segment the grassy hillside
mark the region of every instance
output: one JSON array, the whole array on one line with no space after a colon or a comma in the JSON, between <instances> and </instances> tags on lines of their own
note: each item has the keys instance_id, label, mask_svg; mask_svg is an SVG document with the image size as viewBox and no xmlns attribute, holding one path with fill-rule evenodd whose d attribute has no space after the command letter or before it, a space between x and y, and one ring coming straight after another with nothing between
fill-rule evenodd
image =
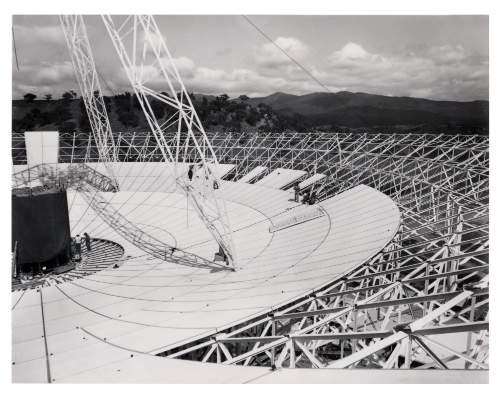
<instances>
[{"instance_id":1,"label":"grassy hillside","mask_svg":"<svg viewBox=\"0 0 500 396\"><path fill-rule=\"evenodd\" d=\"M485 101L463 102L439 101L405 97L392 97L360 93L341 92L337 93L316 93L299 96L282 93L276 93L267 97L249 98L243 95L235 99L229 99L228 95L210 96L196 94L191 96L203 125L209 130L251 131L256 130L274 131L293 130L304 132L312 129L331 130L339 130L388 131L416 131L454 133L466 132L488 133L489 102ZM68 96L64 99L52 100L13 100L13 130L17 132L28 130L55 130L70 131L77 130L90 131L90 127L82 99ZM136 98L128 93L104 98L113 131L129 131L148 130L149 128ZM151 100L152 107L160 122L165 121L173 115L173 110L166 105L156 100Z\"/></svg>"},{"instance_id":2,"label":"grassy hillside","mask_svg":"<svg viewBox=\"0 0 500 396\"><path fill-rule=\"evenodd\" d=\"M192 99L198 114L204 126L209 129L245 131L261 129L285 129L283 121L291 117L287 116L278 117L268 105L252 105L243 100L229 100L227 95L214 96L192 95ZM13 131L22 132L26 130L59 130L68 131L77 130L90 131L90 126L81 97L70 99L46 100L36 100L29 102L25 100L13 100L12 121ZM126 93L117 96L104 98L111 126L114 131L129 131L148 130L149 127L138 102L134 95ZM174 110L158 100L152 100L151 104L156 116L160 122L166 121L174 114Z\"/></svg>"}]
</instances>

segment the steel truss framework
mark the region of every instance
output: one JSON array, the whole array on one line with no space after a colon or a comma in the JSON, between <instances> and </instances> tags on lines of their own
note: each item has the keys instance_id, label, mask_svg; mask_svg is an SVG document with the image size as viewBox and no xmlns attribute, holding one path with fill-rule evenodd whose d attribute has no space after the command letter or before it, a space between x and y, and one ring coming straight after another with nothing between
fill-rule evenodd
<instances>
[{"instance_id":1,"label":"steel truss framework","mask_svg":"<svg viewBox=\"0 0 500 396\"><path fill-rule=\"evenodd\" d=\"M176 62L171 55L169 50L153 16L149 15L130 15L120 22L108 15L101 17L155 139L158 148L165 161L172 163L176 182L189 198L198 215L212 236L223 250L230 266L234 268L237 260L232 237L232 232L223 195L215 193L222 187L218 176L210 167L218 164L218 160L177 69ZM174 111L165 122L160 121L154 111L154 101L160 101ZM189 163L191 175L187 174L187 170L180 164ZM164 87L168 92L160 92L156 86Z\"/></svg>"},{"instance_id":2,"label":"steel truss framework","mask_svg":"<svg viewBox=\"0 0 500 396\"><path fill-rule=\"evenodd\" d=\"M85 105L88 117L97 145L100 162L106 166L106 170L108 174L117 188L117 183L113 173L113 169L109 165L109 161L116 161L116 151L114 141L114 137L111 128L94 60L85 25L82 16L76 15L61 15L60 20L75 72Z\"/></svg>"},{"instance_id":3,"label":"steel truss framework","mask_svg":"<svg viewBox=\"0 0 500 396\"><path fill-rule=\"evenodd\" d=\"M400 228L394 239L377 255L347 275L318 290L251 321L218 332L209 337L163 352L161 356L231 364L294 367L447 368L488 369L489 307L488 274L489 218L489 146L487 137L449 135L334 134L312 133L250 134L210 133L209 138L221 163L232 163L237 166L228 178L237 180L256 166L265 166L269 171L281 167L322 173L327 176L314 186L322 200L360 184L366 184L388 195L398 204L402 217ZM148 133L120 133L116 137L119 161L162 161L161 153ZM60 160L70 162L99 160L92 137L80 134L62 134L61 139ZM13 136L13 159L19 163L26 162L21 136ZM438 337L443 334L455 341L451 344Z\"/></svg>"},{"instance_id":4,"label":"steel truss framework","mask_svg":"<svg viewBox=\"0 0 500 396\"><path fill-rule=\"evenodd\" d=\"M212 174L209 164L217 164L217 160L189 98L183 104L183 98L187 93L164 42L161 34L152 16L136 16L127 18L120 28L116 29L111 17L107 16L103 20L155 137L158 145L166 161L172 162L176 182L191 200L198 215L225 253L223 258L227 265L226 269L235 269L235 253L224 201L215 195L214 190L221 185L217 176ZM84 21L81 15L61 15L60 20L90 122L99 155L99 162L104 164L115 192L119 189L110 161L116 162L116 149ZM144 251L158 258L196 267L221 268L219 264L205 259L164 243L143 231L104 203L103 199L95 185L80 183L79 189L92 208L112 227L121 235ZM150 88L146 88L147 78L143 73L145 68L150 71L156 67L160 68L174 98L171 100L167 93L158 94L161 100L177 109L177 113L171 117L173 123L159 125L149 100L149 94L155 92ZM178 126L175 142L178 147L183 139L194 144L197 148L196 166L190 165L191 177L183 167L181 173L177 168L180 161L186 161L181 149L175 151L168 145L163 128L167 129L175 124ZM123 40L131 32L133 37L132 54L128 53ZM89 168L80 172L84 180L89 181ZM152 64L145 65L149 60L149 52L153 52L156 59ZM175 83L181 87L179 97L176 92ZM132 21L129 31L127 24L128 19ZM127 33L122 31L125 26ZM184 132L183 124L187 126Z\"/></svg>"},{"instance_id":5,"label":"steel truss framework","mask_svg":"<svg viewBox=\"0 0 500 396\"><path fill-rule=\"evenodd\" d=\"M38 165L12 174L12 185L16 190L30 187L35 180L42 186L71 188L79 191L89 206L98 214L100 218L121 236L145 252L159 259L182 265L217 270L226 270L227 266L221 263L208 260L202 257L171 245L147 233L140 227L129 220L109 204L106 199L102 196L101 192L116 192L116 182L110 178L83 163L75 163L64 169L60 169L50 164Z\"/></svg>"}]
</instances>

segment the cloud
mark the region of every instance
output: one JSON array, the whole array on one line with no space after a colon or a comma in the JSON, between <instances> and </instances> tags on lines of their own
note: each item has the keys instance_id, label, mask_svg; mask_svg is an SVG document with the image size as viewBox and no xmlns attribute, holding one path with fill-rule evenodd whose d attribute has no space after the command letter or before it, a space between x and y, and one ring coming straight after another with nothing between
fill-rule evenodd
<instances>
[{"instance_id":1,"label":"cloud","mask_svg":"<svg viewBox=\"0 0 500 396\"><path fill-rule=\"evenodd\" d=\"M415 51L390 54L373 53L365 49L361 44L350 42L338 50L332 52L328 58L328 67L320 73L321 78L325 83L340 86L344 86L346 90L401 96L412 96L436 99L463 100L470 100L487 97L488 91L488 65L483 58L467 52L462 45L424 46Z\"/></svg>"},{"instance_id":2,"label":"cloud","mask_svg":"<svg viewBox=\"0 0 500 396\"><path fill-rule=\"evenodd\" d=\"M40 96L50 92L55 97L70 89L76 89L77 83L71 61L62 62L37 64L27 64L22 67L19 72L15 72L16 79L13 82L13 97L22 97L25 93L30 92Z\"/></svg>"},{"instance_id":3,"label":"cloud","mask_svg":"<svg viewBox=\"0 0 500 396\"><path fill-rule=\"evenodd\" d=\"M57 25L41 26L34 26L14 25L14 32L16 41L26 43L34 42L41 43L65 45L65 39L63 31L61 27Z\"/></svg>"},{"instance_id":4,"label":"cloud","mask_svg":"<svg viewBox=\"0 0 500 396\"><path fill-rule=\"evenodd\" d=\"M345 90L395 96L410 96L444 100L465 100L484 99L488 97L489 72L488 58L476 55L461 45L420 46L402 51L386 52L371 51L360 43L349 41L331 51L329 55L312 58L310 47L295 37L278 37L275 42L308 70L317 79L334 91ZM242 94L253 96L265 95L278 91L300 94L323 91L322 87L271 43L266 43L254 48L252 60L243 67L226 68L209 67L186 56L178 56L172 59L188 91L215 94L227 93L231 96ZM23 64L20 72L14 71L13 91L14 97L21 97L27 92L33 92L40 96L49 92L56 97L66 90L78 88L70 62L43 62L32 60L30 64ZM123 68L116 61L99 70L107 82L101 81L102 89L110 85L115 92L133 91ZM159 91L168 91L168 86L157 65L150 65L139 69L147 86ZM43 40L59 40L52 27L50 35Z\"/></svg>"},{"instance_id":5,"label":"cloud","mask_svg":"<svg viewBox=\"0 0 500 396\"><path fill-rule=\"evenodd\" d=\"M370 54L360 45L352 42L348 42L343 48L338 51L334 52L330 57L334 59L337 58L341 60L357 60L369 58Z\"/></svg>"},{"instance_id":6,"label":"cloud","mask_svg":"<svg viewBox=\"0 0 500 396\"><path fill-rule=\"evenodd\" d=\"M285 86L287 83L285 79L281 78L265 77L253 70L242 68L232 70L228 72L221 69L214 69L201 67L198 68L194 77L186 81L186 85L192 90L215 94L226 93L232 96L242 93L246 93L250 95L255 95L263 92L267 92L270 86L279 88Z\"/></svg>"},{"instance_id":7,"label":"cloud","mask_svg":"<svg viewBox=\"0 0 500 396\"><path fill-rule=\"evenodd\" d=\"M130 69L132 75L142 84L147 87L161 91L168 91L169 87L158 63L154 62L143 66L139 65ZM177 83L176 75L172 67L172 63L177 70L183 81L194 78L196 69L194 62L190 59L186 57L180 57L174 58L170 61L169 57L163 57L162 62L164 68L171 80L174 89L180 90L180 84ZM119 72L114 74L108 84L115 90L120 91L133 91L126 72L124 68L119 66Z\"/></svg>"},{"instance_id":8,"label":"cloud","mask_svg":"<svg viewBox=\"0 0 500 396\"><path fill-rule=\"evenodd\" d=\"M250 63L246 68L238 67L231 70L220 68L212 68L197 64L191 59L185 56L181 56L171 59L189 92L200 92L212 94L226 93L233 96L243 93L250 95L265 95L278 90L285 90L292 93L302 93L318 89L316 83L299 68L272 43L266 43L254 49L255 61ZM153 64L151 54L147 57L152 64L145 67L137 67L135 72L140 74L141 79L147 87L160 91L168 91L168 86L157 64ZM309 48L298 39L290 37L278 37L274 42L296 59L301 60L305 59L309 53ZM110 85L118 91L131 90L125 71L121 68L121 72L115 74ZM172 70L168 67L170 63L167 57L162 60L166 66L167 70ZM177 91L180 87L174 83L174 87Z\"/></svg>"},{"instance_id":9,"label":"cloud","mask_svg":"<svg viewBox=\"0 0 500 396\"><path fill-rule=\"evenodd\" d=\"M435 46L430 48L428 52L428 56L433 59L436 64L451 64L465 60L467 56L465 49L462 45L454 45L456 46L448 45L442 46Z\"/></svg>"},{"instance_id":10,"label":"cloud","mask_svg":"<svg viewBox=\"0 0 500 396\"><path fill-rule=\"evenodd\" d=\"M258 65L262 67L274 67L278 66L289 65L291 61L280 49L282 49L293 58L299 61L305 58L309 53L309 48L298 39L291 37L279 37L272 43L267 43L255 49L255 60Z\"/></svg>"},{"instance_id":11,"label":"cloud","mask_svg":"<svg viewBox=\"0 0 500 396\"><path fill-rule=\"evenodd\" d=\"M182 57L174 58L172 60L173 65L174 64L180 75L185 77L190 78L194 76L195 69L195 65L193 61L189 58L181 56Z\"/></svg>"},{"instance_id":12,"label":"cloud","mask_svg":"<svg viewBox=\"0 0 500 396\"><path fill-rule=\"evenodd\" d=\"M44 85L50 85L58 83L62 81L69 80L74 80L74 71L71 62L65 62L58 64L47 64L42 67L35 70L33 75L31 79L33 83Z\"/></svg>"}]
</instances>

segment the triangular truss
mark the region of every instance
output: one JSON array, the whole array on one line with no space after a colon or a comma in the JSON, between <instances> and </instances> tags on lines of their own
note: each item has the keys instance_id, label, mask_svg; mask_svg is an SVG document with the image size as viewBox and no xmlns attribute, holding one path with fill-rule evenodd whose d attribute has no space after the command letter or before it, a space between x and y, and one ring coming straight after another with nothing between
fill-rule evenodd
<instances>
[{"instance_id":1,"label":"triangular truss","mask_svg":"<svg viewBox=\"0 0 500 396\"><path fill-rule=\"evenodd\" d=\"M224 201L222 197L222 184L217 174L218 160L195 110L190 96L183 83L176 66L176 61L170 53L153 16L127 16L120 24L116 23L110 15L102 18L147 121L155 137L164 160L173 164L176 183L189 197L198 215L223 251L227 264L234 268L236 259L231 230ZM161 121L155 112L155 105L159 103L165 105L172 111Z\"/></svg>"},{"instance_id":2,"label":"triangular truss","mask_svg":"<svg viewBox=\"0 0 500 396\"><path fill-rule=\"evenodd\" d=\"M114 174L111 162L117 162L115 144L99 80L85 26L83 19L81 15L61 15L60 20L75 72L80 89L85 105L91 127L99 154L99 162L103 163L110 178L112 179L116 189L118 189L118 183Z\"/></svg>"}]
</instances>

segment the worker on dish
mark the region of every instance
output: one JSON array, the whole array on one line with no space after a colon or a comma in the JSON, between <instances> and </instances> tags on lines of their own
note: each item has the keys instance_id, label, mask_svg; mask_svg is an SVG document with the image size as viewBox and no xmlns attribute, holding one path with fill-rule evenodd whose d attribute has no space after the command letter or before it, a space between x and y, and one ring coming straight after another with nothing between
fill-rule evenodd
<instances>
[{"instance_id":1,"label":"worker on dish","mask_svg":"<svg viewBox=\"0 0 500 396\"><path fill-rule=\"evenodd\" d=\"M309 197L310 197L309 193L305 193L303 196L302 201L303 204L308 204L309 202Z\"/></svg>"},{"instance_id":2,"label":"worker on dish","mask_svg":"<svg viewBox=\"0 0 500 396\"><path fill-rule=\"evenodd\" d=\"M86 248L88 252L91 251L91 240L89 235L86 231L84 234L85 241L86 247Z\"/></svg>"},{"instance_id":3,"label":"worker on dish","mask_svg":"<svg viewBox=\"0 0 500 396\"><path fill-rule=\"evenodd\" d=\"M77 261L81 260L81 247L82 239L80 235L78 233L75 238L75 247L76 257L75 257Z\"/></svg>"},{"instance_id":4,"label":"worker on dish","mask_svg":"<svg viewBox=\"0 0 500 396\"><path fill-rule=\"evenodd\" d=\"M194 165L192 164L190 165L189 166L188 175L189 181L193 181L192 180L194 173Z\"/></svg>"},{"instance_id":5,"label":"worker on dish","mask_svg":"<svg viewBox=\"0 0 500 396\"><path fill-rule=\"evenodd\" d=\"M296 182L294 185L295 201L296 203L300 202L300 191L299 182Z\"/></svg>"},{"instance_id":6,"label":"worker on dish","mask_svg":"<svg viewBox=\"0 0 500 396\"><path fill-rule=\"evenodd\" d=\"M312 191L309 197L309 205L314 205L316 201L317 197L316 196L316 191Z\"/></svg>"}]
</instances>

